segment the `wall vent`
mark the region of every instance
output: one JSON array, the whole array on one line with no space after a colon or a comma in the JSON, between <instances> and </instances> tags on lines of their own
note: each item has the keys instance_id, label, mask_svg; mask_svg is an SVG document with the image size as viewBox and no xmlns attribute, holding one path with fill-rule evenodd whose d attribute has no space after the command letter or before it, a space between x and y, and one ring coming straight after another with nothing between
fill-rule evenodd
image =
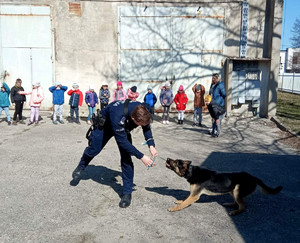
<instances>
[{"instance_id":1,"label":"wall vent","mask_svg":"<svg viewBox=\"0 0 300 243\"><path fill-rule=\"evenodd\" d=\"M69 15L72 16L81 16L82 14L81 3L79 2L69 2Z\"/></svg>"}]
</instances>

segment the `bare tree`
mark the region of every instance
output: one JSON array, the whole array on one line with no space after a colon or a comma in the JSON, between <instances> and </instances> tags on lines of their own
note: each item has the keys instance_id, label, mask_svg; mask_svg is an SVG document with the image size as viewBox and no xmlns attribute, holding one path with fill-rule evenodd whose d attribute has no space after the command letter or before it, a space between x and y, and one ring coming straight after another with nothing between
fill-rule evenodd
<instances>
[{"instance_id":1,"label":"bare tree","mask_svg":"<svg viewBox=\"0 0 300 243\"><path fill-rule=\"evenodd\" d=\"M293 35L290 39L292 42L292 47L295 48L300 48L300 18L297 18L294 23L294 25L291 31L292 31Z\"/></svg>"}]
</instances>

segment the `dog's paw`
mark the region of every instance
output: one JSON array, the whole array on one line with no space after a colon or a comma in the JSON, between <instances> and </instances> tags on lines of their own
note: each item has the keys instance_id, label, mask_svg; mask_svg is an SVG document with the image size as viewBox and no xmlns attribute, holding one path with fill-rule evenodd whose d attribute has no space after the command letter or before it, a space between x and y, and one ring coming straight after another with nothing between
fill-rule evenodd
<instances>
[{"instance_id":1,"label":"dog's paw","mask_svg":"<svg viewBox=\"0 0 300 243\"><path fill-rule=\"evenodd\" d=\"M176 207L172 207L167 210L170 212L178 211L178 208Z\"/></svg>"},{"instance_id":2,"label":"dog's paw","mask_svg":"<svg viewBox=\"0 0 300 243\"><path fill-rule=\"evenodd\" d=\"M179 200L175 201L175 204L180 204L184 201L182 200Z\"/></svg>"},{"instance_id":3,"label":"dog's paw","mask_svg":"<svg viewBox=\"0 0 300 243\"><path fill-rule=\"evenodd\" d=\"M245 211L246 210L236 210L229 212L230 217L231 216L234 216L239 214Z\"/></svg>"},{"instance_id":4,"label":"dog's paw","mask_svg":"<svg viewBox=\"0 0 300 243\"><path fill-rule=\"evenodd\" d=\"M223 203L222 205L225 207L235 207L238 205L235 203Z\"/></svg>"}]
</instances>

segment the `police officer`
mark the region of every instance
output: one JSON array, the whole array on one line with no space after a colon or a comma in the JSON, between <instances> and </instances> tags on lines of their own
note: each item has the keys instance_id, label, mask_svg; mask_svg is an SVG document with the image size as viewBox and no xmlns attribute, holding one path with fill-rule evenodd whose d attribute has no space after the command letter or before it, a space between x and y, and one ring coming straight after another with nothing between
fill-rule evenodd
<instances>
[{"instance_id":1,"label":"police officer","mask_svg":"<svg viewBox=\"0 0 300 243\"><path fill-rule=\"evenodd\" d=\"M110 104L100 112L100 119L99 116L94 117L92 128L89 137L89 146L85 149L79 164L72 174L73 180L79 180L84 177L85 169L93 158L101 151L113 135L115 137L121 156L121 164L123 184L123 195L119 204L120 207L124 208L129 206L131 202L131 195L133 187L134 168L131 156L134 156L142 161L147 167L154 165L152 159L142 153L132 145L132 141L130 131L139 126L142 126L143 133L151 154L153 156L157 156L158 154L155 148L155 144L153 139L150 125L151 115L145 106L139 102L127 100L125 101L117 101Z\"/></svg>"}]
</instances>

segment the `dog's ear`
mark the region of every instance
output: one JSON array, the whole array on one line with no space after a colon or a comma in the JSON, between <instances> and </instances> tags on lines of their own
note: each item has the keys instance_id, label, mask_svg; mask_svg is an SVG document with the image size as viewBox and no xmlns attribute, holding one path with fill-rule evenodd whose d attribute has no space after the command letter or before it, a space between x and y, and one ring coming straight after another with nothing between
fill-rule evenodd
<instances>
[{"instance_id":1,"label":"dog's ear","mask_svg":"<svg viewBox=\"0 0 300 243\"><path fill-rule=\"evenodd\" d=\"M183 167L185 171L188 170L191 163L191 161L184 161L183 166Z\"/></svg>"},{"instance_id":2,"label":"dog's ear","mask_svg":"<svg viewBox=\"0 0 300 243\"><path fill-rule=\"evenodd\" d=\"M184 161L184 167L188 168L191 163L193 162L191 161Z\"/></svg>"},{"instance_id":3,"label":"dog's ear","mask_svg":"<svg viewBox=\"0 0 300 243\"><path fill-rule=\"evenodd\" d=\"M180 171L181 172L181 176L185 176L187 173L189 169L189 167L191 163L191 161L182 161L183 163L182 167Z\"/></svg>"}]
</instances>

